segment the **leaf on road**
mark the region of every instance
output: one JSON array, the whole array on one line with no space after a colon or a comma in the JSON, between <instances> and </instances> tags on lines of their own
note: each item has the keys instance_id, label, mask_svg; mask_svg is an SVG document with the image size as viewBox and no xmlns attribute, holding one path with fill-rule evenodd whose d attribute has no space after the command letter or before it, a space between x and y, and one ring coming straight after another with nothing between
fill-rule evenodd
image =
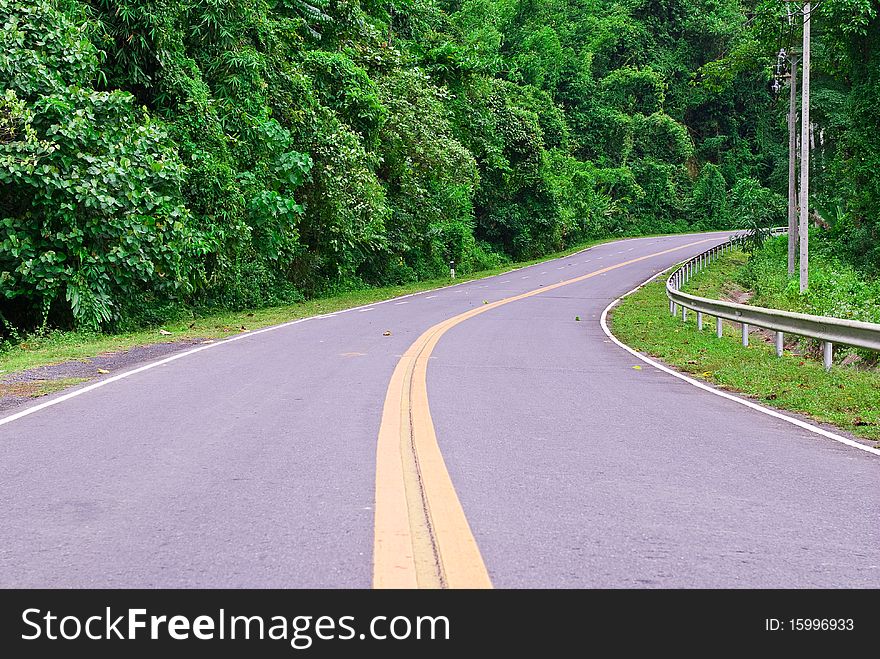
<instances>
[{"instance_id":1,"label":"leaf on road","mask_svg":"<svg viewBox=\"0 0 880 659\"><path fill-rule=\"evenodd\" d=\"M642 366L638 365L634 365L632 368L635 370L642 370Z\"/></svg>"},{"instance_id":2,"label":"leaf on road","mask_svg":"<svg viewBox=\"0 0 880 659\"><path fill-rule=\"evenodd\" d=\"M487 300L483 300L483 304L489 304L489 302Z\"/></svg>"},{"instance_id":3,"label":"leaf on road","mask_svg":"<svg viewBox=\"0 0 880 659\"><path fill-rule=\"evenodd\" d=\"M581 320L580 316L575 316L575 321L579 321L578 322Z\"/></svg>"},{"instance_id":4,"label":"leaf on road","mask_svg":"<svg viewBox=\"0 0 880 659\"><path fill-rule=\"evenodd\" d=\"M100 374L109 374L110 372L109 370L98 368L97 371Z\"/></svg>"},{"instance_id":5,"label":"leaf on road","mask_svg":"<svg viewBox=\"0 0 880 659\"><path fill-rule=\"evenodd\" d=\"M384 333L383 331L383 336L391 336L391 331L387 330Z\"/></svg>"}]
</instances>

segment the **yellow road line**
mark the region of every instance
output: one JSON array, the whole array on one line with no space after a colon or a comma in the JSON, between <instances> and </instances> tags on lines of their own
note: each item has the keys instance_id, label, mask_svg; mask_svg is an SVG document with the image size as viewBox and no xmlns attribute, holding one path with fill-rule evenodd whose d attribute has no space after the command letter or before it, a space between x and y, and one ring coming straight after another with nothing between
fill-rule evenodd
<instances>
[{"instance_id":1,"label":"yellow road line","mask_svg":"<svg viewBox=\"0 0 880 659\"><path fill-rule=\"evenodd\" d=\"M387 391L377 445L376 490L374 532L373 581L374 588L492 588L491 581L440 452L430 412L427 390L427 366L432 351L446 331L465 320L500 306L585 280L622 267L715 240L706 239L636 258L567 280L480 306L436 324L425 332L407 349L395 368Z\"/></svg>"}]
</instances>

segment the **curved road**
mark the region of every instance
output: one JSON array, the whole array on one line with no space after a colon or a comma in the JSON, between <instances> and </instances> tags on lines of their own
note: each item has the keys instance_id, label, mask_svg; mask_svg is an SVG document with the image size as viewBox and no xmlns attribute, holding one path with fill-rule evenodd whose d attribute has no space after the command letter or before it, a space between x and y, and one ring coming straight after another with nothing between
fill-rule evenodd
<instances>
[{"instance_id":1,"label":"curved road","mask_svg":"<svg viewBox=\"0 0 880 659\"><path fill-rule=\"evenodd\" d=\"M183 356L5 423L0 418L0 587L369 587L373 582L373 549L381 524L374 507L386 484L381 467L377 475L377 445L386 397L397 412L389 386L399 360L426 330L473 309L476 314L448 327L427 353L427 392L434 433L455 493L488 579L498 587L880 587L880 463L877 458L698 389L648 366L637 371L635 358L609 341L599 326L599 316L609 302L661 270L726 238L724 233L621 241L503 275L279 327ZM520 295L574 279L572 283L528 296Z\"/></svg>"}]
</instances>

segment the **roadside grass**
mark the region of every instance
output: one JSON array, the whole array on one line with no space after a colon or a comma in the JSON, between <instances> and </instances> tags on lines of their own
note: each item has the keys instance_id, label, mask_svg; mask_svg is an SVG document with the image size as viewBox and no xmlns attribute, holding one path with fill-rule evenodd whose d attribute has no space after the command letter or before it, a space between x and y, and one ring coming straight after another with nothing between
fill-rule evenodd
<instances>
[{"instance_id":1,"label":"roadside grass","mask_svg":"<svg viewBox=\"0 0 880 659\"><path fill-rule=\"evenodd\" d=\"M756 332L752 334L749 347L741 346L740 326L725 322L723 338L716 338L714 318L706 319L702 333L696 329L696 313L690 312L686 322L670 315L668 299L665 293L665 278L661 277L623 300L611 313L610 324L615 336L630 347L657 358L681 371L729 390L740 392L769 406L801 413L821 422L827 422L864 439L880 442L880 371L836 364L828 373L818 360L787 349L782 358L776 358L773 344ZM687 291L705 297L720 297L731 291L738 272L745 266L747 256L739 252L731 252L692 279Z\"/></svg>"},{"instance_id":2,"label":"roadside grass","mask_svg":"<svg viewBox=\"0 0 880 659\"><path fill-rule=\"evenodd\" d=\"M203 315L194 314L190 317L163 325L133 332L112 334L66 331L55 331L40 335L32 335L0 352L0 378L13 373L40 366L91 358L103 353L124 351L137 346L195 339L217 339L248 331L308 317L335 312L411 294L496 275L575 253L597 245L626 238L615 237L580 244L569 249L532 260L519 262L450 279L446 277L389 287L360 290L291 305Z\"/></svg>"}]
</instances>

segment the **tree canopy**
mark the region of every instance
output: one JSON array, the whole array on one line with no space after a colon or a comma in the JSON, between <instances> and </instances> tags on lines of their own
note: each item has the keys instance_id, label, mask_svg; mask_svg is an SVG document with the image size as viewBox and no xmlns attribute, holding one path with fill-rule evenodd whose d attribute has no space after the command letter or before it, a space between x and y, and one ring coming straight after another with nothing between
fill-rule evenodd
<instances>
[{"instance_id":1,"label":"tree canopy","mask_svg":"<svg viewBox=\"0 0 880 659\"><path fill-rule=\"evenodd\" d=\"M282 303L356 287L406 282L442 274L453 259L464 272L543 254L599 237L727 228L739 222L783 222L787 153L786 99L774 97L769 82L777 48L796 42L800 27L787 19L784 3L742 0L0 0L0 321L6 327L122 328L155 323L185 307L245 308ZM880 63L878 3L874 0L823 0L816 16L816 210L829 235L865 265L880 265Z\"/></svg>"}]
</instances>

